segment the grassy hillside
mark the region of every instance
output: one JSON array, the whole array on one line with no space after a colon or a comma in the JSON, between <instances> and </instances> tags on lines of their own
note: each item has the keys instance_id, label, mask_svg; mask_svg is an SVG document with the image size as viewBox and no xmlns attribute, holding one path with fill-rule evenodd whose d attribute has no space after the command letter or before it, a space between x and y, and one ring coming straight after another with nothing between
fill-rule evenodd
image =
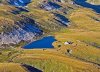
<instances>
[{"instance_id":1,"label":"grassy hillside","mask_svg":"<svg viewBox=\"0 0 100 72\"><path fill-rule=\"evenodd\" d=\"M0 63L0 72L27 72L20 64L12 63Z\"/></svg>"},{"instance_id":2,"label":"grassy hillside","mask_svg":"<svg viewBox=\"0 0 100 72\"><path fill-rule=\"evenodd\" d=\"M96 69L96 67L91 64L85 62L79 61L81 60L76 60L68 57L68 56L63 55L59 53L56 52L58 51L52 50L44 50L46 51L40 50L24 50L22 54L13 59L14 62L24 63L32 65L41 69L45 72L50 72L54 71L55 72L55 71L60 72L66 72L66 71L70 72L74 71L75 72L79 71L82 72L83 71L90 72L91 70L97 72L100 70Z\"/></svg>"},{"instance_id":3,"label":"grassy hillside","mask_svg":"<svg viewBox=\"0 0 100 72\"><path fill-rule=\"evenodd\" d=\"M23 42L11 48L7 46L7 49L0 47L0 72L31 72L33 71L28 71L28 68L24 66L31 66L33 69L33 67L41 71L46 72L100 72L100 14L98 14L90 9L79 6L73 4L72 5L70 0L66 1L65 3L57 2L56 3L61 6L61 8L57 10L56 9L48 11L40 7L41 5L41 3L39 3L43 0L32 0L32 2L28 4L27 10L28 8L29 12L20 11L22 12L20 12L18 8L11 6L8 5L8 4L1 6L0 7L0 32L10 32L13 27L17 27L16 22L20 22L29 23L34 20L36 22L40 29L42 29L44 33L44 35L51 35L55 37L57 41L53 43L54 47L53 49L29 49L31 50L26 49L22 49L20 46L24 45L23 44ZM70 21L69 26L65 26L61 23L55 19L58 18L54 15L56 14L59 14L65 17ZM19 13L15 14L11 11L19 11L17 12ZM22 23L19 24L23 25ZM67 44L64 43L66 42Z\"/></svg>"},{"instance_id":4,"label":"grassy hillside","mask_svg":"<svg viewBox=\"0 0 100 72\"><path fill-rule=\"evenodd\" d=\"M87 2L92 3L90 4L100 5L100 0L87 0Z\"/></svg>"}]
</instances>

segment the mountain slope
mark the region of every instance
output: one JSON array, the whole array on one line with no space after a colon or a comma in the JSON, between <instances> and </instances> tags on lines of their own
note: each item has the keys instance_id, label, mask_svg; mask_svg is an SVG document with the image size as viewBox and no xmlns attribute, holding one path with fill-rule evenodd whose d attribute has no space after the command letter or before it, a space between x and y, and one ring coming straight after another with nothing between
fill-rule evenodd
<instances>
[{"instance_id":1,"label":"mountain slope","mask_svg":"<svg viewBox=\"0 0 100 72\"><path fill-rule=\"evenodd\" d=\"M100 0L87 0L87 2L88 2L95 5L100 5Z\"/></svg>"},{"instance_id":2,"label":"mountain slope","mask_svg":"<svg viewBox=\"0 0 100 72\"><path fill-rule=\"evenodd\" d=\"M24 68L19 65L21 64L8 63L0 63L0 72L27 72Z\"/></svg>"},{"instance_id":3,"label":"mountain slope","mask_svg":"<svg viewBox=\"0 0 100 72\"><path fill-rule=\"evenodd\" d=\"M34 68L40 71L47 72L100 72L100 12L99 5L93 5L89 3L88 3L84 0L77 0L76 2L73 0L33 0L29 2L24 5L23 4L25 0L8 0L13 2L12 3L12 4L5 1L2 2L0 8L0 45L1 43L0 50L0 60L1 66L0 71L3 69L9 71L9 68L12 72L13 68L12 70L13 66L15 70L20 72L19 70L27 72L33 72L33 68ZM53 36L56 40L53 44L54 48L44 48L46 49L41 48L37 49L38 48L30 49L26 49L22 48L24 44L28 43L35 40L39 39L45 36L50 36L48 35ZM14 67L18 66L18 69ZM7 64L8 66L4 66ZM46 45L46 44L47 43L43 44Z\"/></svg>"},{"instance_id":4,"label":"mountain slope","mask_svg":"<svg viewBox=\"0 0 100 72\"><path fill-rule=\"evenodd\" d=\"M27 8L18 6L17 7L13 6L13 4L8 2L8 3L5 4L4 2L0 4L3 6L0 6L0 13L1 11L0 18L0 29L1 35L0 33L1 40L0 38L1 42L0 44L2 47L2 45L4 46L6 44L8 46L17 44L21 42L22 41L26 42L30 42L34 40L36 40L36 38L46 33L54 31L57 31L62 28L66 28L66 25L67 27L69 21L68 20L61 12L58 17L57 14L57 8L54 7L60 6L59 11L60 13L64 7L61 6L61 4L59 4L56 2L47 2L47 4L41 2L41 4L37 1L32 1L32 2L28 4ZM52 8L53 12L51 14L51 11L46 11L45 9L45 6L47 6ZM44 4L45 5L44 8L41 8L42 4ZM33 3L36 3L37 2L37 5L33 6ZM12 2L14 3L15 2L11 1ZM66 9L65 12L67 11ZM49 29L48 27L49 25ZM64 21L65 20L67 21Z\"/></svg>"}]
</instances>

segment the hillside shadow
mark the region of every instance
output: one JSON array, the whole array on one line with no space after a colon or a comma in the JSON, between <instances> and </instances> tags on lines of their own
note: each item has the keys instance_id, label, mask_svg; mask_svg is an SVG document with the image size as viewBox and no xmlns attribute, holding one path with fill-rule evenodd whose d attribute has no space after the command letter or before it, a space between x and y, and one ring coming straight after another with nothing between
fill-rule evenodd
<instances>
[{"instance_id":1,"label":"hillside shadow","mask_svg":"<svg viewBox=\"0 0 100 72\"><path fill-rule=\"evenodd\" d=\"M40 70L29 65L23 64L21 65L26 68L28 71L29 72L44 72Z\"/></svg>"}]
</instances>

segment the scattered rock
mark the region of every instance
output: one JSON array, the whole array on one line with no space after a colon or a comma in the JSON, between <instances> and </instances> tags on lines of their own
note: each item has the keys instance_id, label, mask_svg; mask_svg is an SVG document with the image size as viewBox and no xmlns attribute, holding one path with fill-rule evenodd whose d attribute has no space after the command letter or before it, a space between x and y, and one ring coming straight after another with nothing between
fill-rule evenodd
<instances>
[{"instance_id":1,"label":"scattered rock","mask_svg":"<svg viewBox=\"0 0 100 72\"><path fill-rule=\"evenodd\" d=\"M73 44L75 42L68 41L64 43L64 45Z\"/></svg>"},{"instance_id":2,"label":"scattered rock","mask_svg":"<svg viewBox=\"0 0 100 72\"><path fill-rule=\"evenodd\" d=\"M44 2L43 5L42 3L40 7L48 11L52 10L56 10L60 8L61 8L61 6L54 2Z\"/></svg>"},{"instance_id":3,"label":"scattered rock","mask_svg":"<svg viewBox=\"0 0 100 72\"><path fill-rule=\"evenodd\" d=\"M72 54L72 50L71 49L67 49L67 53Z\"/></svg>"}]
</instances>

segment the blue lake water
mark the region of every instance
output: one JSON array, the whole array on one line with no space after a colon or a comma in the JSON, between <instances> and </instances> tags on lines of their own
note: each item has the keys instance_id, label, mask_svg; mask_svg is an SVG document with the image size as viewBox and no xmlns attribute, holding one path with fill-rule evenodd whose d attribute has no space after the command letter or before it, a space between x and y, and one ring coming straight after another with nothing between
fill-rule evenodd
<instances>
[{"instance_id":1,"label":"blue lake water","mask_svg":"<svg viewBox=\"0 0 100 72\"><path fill-rule=\"evenodd\" d=\"M100 13L100 5L93 5L89 3L86 2L86 0L75 0L74 2L77 4L82 6L85 7L93 9L95 12Z\"/></svg>"},{"instance_id":2,"label":"blue lake water","mask_svg":"<svg viewBox=\"0 0 100 72\"><path fill-rule=\"evenodd\" d=\"M52 36L47 36L49 37L45 37L39 40L33 42L24 46L23 48L26 49L32 49L37 48L35 49L41 48L39 49L44 48L53 48L55 47L51 44L55 41L57 40Z\"/></svg>"}]
</instances>

